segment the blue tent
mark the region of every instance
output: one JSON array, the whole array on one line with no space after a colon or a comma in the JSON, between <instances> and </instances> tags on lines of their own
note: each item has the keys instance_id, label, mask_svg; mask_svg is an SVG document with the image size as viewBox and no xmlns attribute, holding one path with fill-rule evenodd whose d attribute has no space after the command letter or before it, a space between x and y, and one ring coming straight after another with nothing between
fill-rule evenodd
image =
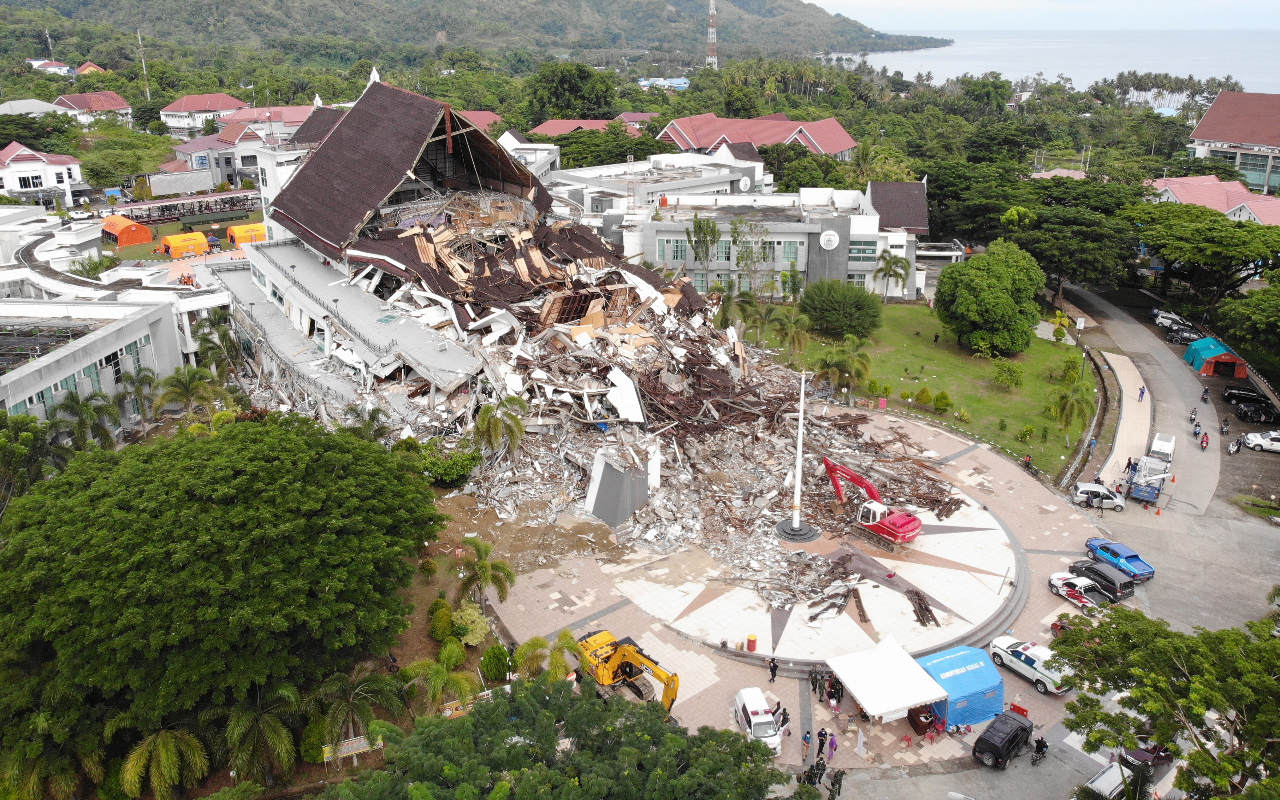
<instances>
[{"instance_id":1,"label":"blue tent","mask_svg":"<svg viewBox=\"0 0 1280 800\"><path fill-rule=\"evenodd\" d=\"M922 667L949 695L948 700L934 704L934 713L950 725L979 724L997 716L1004 710L1002 677L985 651L976 648L959 646L916 659Z\"/></svg>"},{"instance_id":2,"label":"blue tent","mask_svg":"<svg viewBox=\"0 0 1280 800\"><path fill-rule=\"evenodd\" d=\"M1205 337L1191 343L1184 352L1183 359L1199 372L1206 360L1218 355L1229 352L1228 348L1215 338Z\"/></svg>"}]
</instances>

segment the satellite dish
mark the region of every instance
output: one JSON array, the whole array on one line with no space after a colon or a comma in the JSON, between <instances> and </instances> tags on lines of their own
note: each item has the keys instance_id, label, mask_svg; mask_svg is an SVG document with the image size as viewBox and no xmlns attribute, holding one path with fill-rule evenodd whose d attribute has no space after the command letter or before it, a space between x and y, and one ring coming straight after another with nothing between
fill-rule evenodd
<instances>
[{"instance_id":1,"label":"satellite dish","mask_svg":"<svg viewBox=\"0 0 1280 800\"><path fill-rule=\"evenodd\" d=\"M822 232L819 239L819 243L822 249L829 251L835 249L839 243L839 234L833 230L827 230Z\"/></svg>"},{"instance_id":2,"label":"satellite dish","mask_svg":"<svg viewBox=\"0 0 1280 800\"><path fill-rule=\"evenodd\" d=\"M745 192L749 191L751 187L751 180L748 176L744 176L740 178L738 183L740 191Z\"/></svg>"}]
</instances>

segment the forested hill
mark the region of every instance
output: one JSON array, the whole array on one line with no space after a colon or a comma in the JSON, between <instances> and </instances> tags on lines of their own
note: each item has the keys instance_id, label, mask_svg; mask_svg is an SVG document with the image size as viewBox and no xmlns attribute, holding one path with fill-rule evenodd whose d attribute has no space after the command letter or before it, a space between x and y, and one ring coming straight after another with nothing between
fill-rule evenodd
<instances>
[{"instance_id":1,"label":"forested hill","mask_svg":"<svg viewBox=\"0 0 1280 800\"><path fill-rule=\"evenodd\" d=\"M707 0L451 0L444 2L417 0L105 0L0 0L1 5L30 9L51 8L70 18L113 25L128 30L141 27L143 34L186 44L262 44L277 39L330 37L387 44L541 48L559 51L601 49L649 49L670 53L678 50L698 58L706 47ZM721 54L732 57L765 54L804 55L820 51L860 52L940 46L947 42L936 38L888 35L800 0L719 0L718 27Z\"/></svg>"}]
</instances>

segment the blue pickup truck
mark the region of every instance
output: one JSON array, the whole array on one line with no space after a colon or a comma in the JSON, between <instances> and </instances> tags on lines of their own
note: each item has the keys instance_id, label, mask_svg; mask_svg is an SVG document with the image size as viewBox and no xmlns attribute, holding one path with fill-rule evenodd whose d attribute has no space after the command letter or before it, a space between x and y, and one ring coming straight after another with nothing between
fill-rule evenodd
<instances>
[{"instance_id":1,"label":"blue pickup truck","mask_svg":"<svg viewBox=\"0 0 1280 800\"><path fill-rule=\"evenodd\" d=\"M1086 542L1087 554L1091 559L1109 564L1129 576L1136 582L1144 582L1154 577L1155 570L1140 557L1135 551L1123 544L1100 537L1091 537Z\"/></svg>"}]
</instances>

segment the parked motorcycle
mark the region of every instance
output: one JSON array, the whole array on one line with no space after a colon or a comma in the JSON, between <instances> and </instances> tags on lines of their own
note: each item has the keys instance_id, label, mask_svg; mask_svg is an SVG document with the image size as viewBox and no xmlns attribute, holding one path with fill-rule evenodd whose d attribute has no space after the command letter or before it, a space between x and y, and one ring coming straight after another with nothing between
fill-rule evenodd
<instances>
[{"instance_id":1,"label":"parked motorcycle","mask_svg":"<svg viewBox=\"0 0 1280 800\"><path fill-rule=\"evenodd\" d=\"M1240 437L1236 439L1228 445L1228 454L1235 455L1242 449L1243 441Z\"/></svg>"}]
</instances>

